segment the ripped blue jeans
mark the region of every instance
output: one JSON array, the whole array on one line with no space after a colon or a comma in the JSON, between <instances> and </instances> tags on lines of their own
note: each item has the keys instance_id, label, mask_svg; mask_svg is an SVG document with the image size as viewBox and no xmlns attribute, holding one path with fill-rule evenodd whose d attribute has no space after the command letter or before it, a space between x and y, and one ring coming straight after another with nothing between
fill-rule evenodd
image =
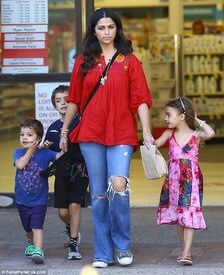
<instances>
[{"instance_id":1,"label":"ripped blue jeans","mask_svg":"<svg viewBox=\"0 0 224 275\"><path fill-rule=\"evenodd\" d=\"M107 146L97 143L90 142L88 143L80 143L80 148L85 160L87 167L90 183L90 188L92 207L92 217L94 229L94 260L100 260L109 263L114 263L114 248L119 252L128 251L130 250L130 209L129 176L130 164L133 153L133 146L121 145L111 146ZM122 192L115 192L112 183L114 176L123 177L127 182L126 190Z\"/></svg>"}]
</instances>

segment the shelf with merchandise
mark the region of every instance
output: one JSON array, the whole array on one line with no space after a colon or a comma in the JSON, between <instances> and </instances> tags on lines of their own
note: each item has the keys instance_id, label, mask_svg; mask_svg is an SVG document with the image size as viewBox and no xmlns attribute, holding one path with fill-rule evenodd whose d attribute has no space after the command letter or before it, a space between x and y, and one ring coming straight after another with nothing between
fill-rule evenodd
<instances>
[{"instance_id":1,"label":"shelf with merchandise","mask_svg":"<svg viewBox=\"0 0 224 275\"><path fill-rule=\"evenodd\" d=\"M189 97L190 97L195 110L195 111L200 118L202 118L208 122L216 132L215 138L219 138L224 136L224 119L223 121L224 113L224 100L223 96L219 96L215 95L214 97L210 97L203 95L193 95L191 98L190 95L185 95Z\"/></svg>"},{"instance_id":2,"label":"shelf with merchandise","mask_svg":"<svg viewBox=\"0 0 224 275\"><path fill-rule=\"evenodd\" d=\"M196 1L188 0L184 0L183 3L184 25L184 34L187 35L192 35L193 31L193 30L192 26L195 21L199 20L203 20L205 33L219 34L224 32L222 21L223 19L223 13L224 1L222 0L194 0Z\"/></svg>"},{"instance_id":3,"label":"shelf with merchandise","mask_svg":"<svg viewBox=\"0 0 224 275\"><path fill-rule=\"evenodd\" d=\"M204 94L198 93L186 93L186 96L191 97L202 97L200 98L212 97L223 96L224 94L224 92L216 91L218 92L208 93L202 93Z\"/></svg>"},{"instance_id":4,"label":"shelf with merchandise","mask_svg":"<svg viewBox=\"0 0 224 275\"><path fill-rule=\"evenodd\" d=\"M183 38L183 55L213 55L217 54L218 55L223 54L224 46L224 35L204 34L202 35L191 35Z\"/></svg>"},{"instance_id":5,"label":"shelf with merchandise","mask_svg":"<svg viewBox=\"0 0 224 275\"><path fill-rule=\"evenodd\" d=\"M194 95L191 99L193 105L196 112L197 113L204 116L214 115L215 116L224 115L224 98L222 97L211 97L213 98L207 97L196 97Z\"/></svg>"},{"instance_id":6,"label":"shelf with merchandise","mask_svg":"<svg viewBox=\"0 0 224 275\"><path fill-rule=\"evenodd\" d=\"M212 117L210 116L214 117L219 116L217 117L224 116L224 112L220 113L214 112L208 111L210 112L197 112L198 116L200 116L207 117L205 116Z\"/></svg>"},{"instance_id":7,"label":"shelf with merchandise","mask_svg":"<svg viewBox=\"0 0 224 275\"><path fill-rule=\"evenodd\" d=\"M184 55L183 59L184 69L183 67L184 73L184 75L212 75L224 75L224 56L222 55L197 55L193 54L195 55Z\"/></svg>"},{"instance_id":8,"label":"shelf with merchandise","mask_svg":"<svg viewBox=\"0 0 224 275\"><path fill-rule=\"evenodd\" d=\"M203 1L184 1L183 5L186 6L204 6L202 7L207 6L215 6L219 3L223 3L222 2L221 0L206 0L208 1L204 0L205 1L201 0Z\"/></svg>"},{"instance_id":9,"label":"shelf with merchandise","mask_svg":"<svg viewBox=\"0 0 224 275\"><path fill-rule=\"evenodd\" d=\"M155 64L166 64L173 63L176 61L172 60L167 61L161 60L162 61L156 60L158 61L150 61L150 65L151 63L152 65Z\"/></svg>"},{"instance_id":10,"label":"shelf with merchandise","mask_svg":"<svg viewBox=\"0 0 224 275\"><path fill-rule=\"evenodd\" d=\"M173 36L169 35L157 35L153 36L150 36L149 39L149 45L150 59L150 63L154 64L165 63L173 63L175 59L174 43L174 39Z\"/></svg>"},{"instance_id":11,"label":"shelf with merchandise","mask_svg":"<svg viewBox=\"0 0 224 275\"><path fill-rule=\"evenodd\" d=\"M224 75L224 71L219 71L215 72L212 71L208 72L196 72L186 73L185 71L184 75L186 76L193 77L191 76L204 75L212 75L216 77L218 75L224 76L222 75Z\"/></svg>"},{"instance_id":12,"label":"shelf with merchandise","mask_svg":"<svg viewBox=\"0 0 224 275\"><path fill-rule=\"evenodd\" d=\"M200 96L204 97L219 96L219 97L223 96L224 92L224 80L223 75L214 74L205 73L207 74L201 74L189 75L187 78L185 73L184 76L184 84L183 88L184 94L182 95L191 96Z\"/></svg>"},{"instance_id":13,"label":"shelf with merchandise","mask_svg":"<svg viewBox=\"0 0 224 275\"><path fill-rule=\"evenodd\" d=\"M0 131L2 132L6 130L12 130L19 126L21 122L26 118L30 117L34 117L35 109L35 102L34 89L33 84L20 83L16 85L8 84L2 84L0 94Z\"/></svg>"},{"instance_id":14,"label":"shelf with merchandise","mask_svg":"<svg viewBox=\"0 0 224 275\"><path fill-rule=\"evenodd\" d=\"M175 54L174 37L170 35L160 35L154 36L150 35L149 40L149 58L150 70L149 74L150 78L149 85L151 92L153 100L153 105L151 111L151 117L153 132L154 137L158 137L166 128L167 126L165 122L165 105L168 100L175 97L175 88L176 84L175 79Z\"/></svg>"},{"instance_id":15,"label":"shelf with merchandise","mask_svg":"<svg viewBox=\"0 0 224 275\"><path fill-rule=\"evenodd\" d=\"M224 126L223 122L224 110L224 58L223 54L224 48L224 36L220 35L210 35L194 35L183 38L183 55L182 53L183 61L183 96L190 98L197 114L211 124L216 132L215 137L223 137L224 133Z\"/></svg>"},{"instance_id":16,"label":"shelf with merchandise","mask_svg":"<svg viewBox=\"0 0 224 275\"><path fill-rule=\"evenodd\" d=\"M214 55L223 55L223 52L219 51L208 52L202 51L204 52L186 52L188 51L184 52L184 54L185 56L190 55L188 56L197 55L203 55L207 56Z\"/></svg>"}]
</instances>

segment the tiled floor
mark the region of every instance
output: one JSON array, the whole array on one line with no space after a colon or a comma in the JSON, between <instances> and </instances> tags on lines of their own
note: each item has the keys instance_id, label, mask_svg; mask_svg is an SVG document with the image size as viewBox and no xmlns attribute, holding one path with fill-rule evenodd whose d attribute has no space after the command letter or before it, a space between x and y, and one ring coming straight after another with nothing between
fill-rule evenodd
<instances>
[{"instance_id":1,"label":"tiled floor","mask_svg":"<svg viewBox=\"0 0 224 275\"><path fill-rule=\"evenodd\" d=\"M200 167L201 167L204 178L204 205L224 205L224 148L223 144L210 144L201 149ZM164 179L163 178L155 180L147 180L144 175L141 159L139 153L135 153L134 157L131 164L130 178L131 180L131 205L136 207L139 206L157 206L159 198L161 187ZM13 149L19 146L18 140L10 140L8 141L0 142L0 193L5 192L14 192L14 181L15 169L13 165ZM50 191L53 192L53 178L50 178ZM161 149L161 151L167 158L167 149Z\"/></svg>"}]
</instances>

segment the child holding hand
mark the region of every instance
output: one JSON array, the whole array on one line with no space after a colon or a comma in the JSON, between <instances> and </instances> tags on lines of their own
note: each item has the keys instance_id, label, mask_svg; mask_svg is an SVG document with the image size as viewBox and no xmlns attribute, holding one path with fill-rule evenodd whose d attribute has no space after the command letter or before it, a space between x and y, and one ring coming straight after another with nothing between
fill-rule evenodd
<instances>
[{"instance_id":1,"label":"child holding hand","mask_svg":"<svg viewBox=\"0 0 224 275\"><path fill-rule=\"evenodd\" d=\"M81 235L79 231L81 222L81 205L84 203L89 181L84 160L79 148L76 148L72 154L72 159L64 167L56 168L54 188L54 207L58 209L58 215L65 225L66 227L66 231L69 236L69 243L66 245L68 254L67 256L69 260L79 260L83 258L79 250L79 246L81 239ZM54 107L59 113L61 117L50 125L47 131L44 142L44 147L52 150L56 152L60 152L59 143L60 142L61 130L68 105L67 101L69 86L65 85L59 85L52 91L51 100ZM69 127L70 131L77 122L78 116L76 116Z\"/></svg>"},{"instance_id":2,"label":"child holding hand","mask_svg":"<svg viewBox=\"0 0 224 275\"><path fill-rule=\"evenodd\" d=\"M168 128L154 143L158 148L169 140L169 156L168 173L164 181L161 192L160 200L157 217L157 225L166 224L177 224L177 231L181 246L181 251L177 257L177 261L184 265L193 265L191 254L191 250L195 229L206 229L206 226L202 211L203 183L203 178L198 163L199 144L212 138L215 134L213 129L204 121L198 118L193 109L192 105L188 99L183 97L171 100L165 105L165 118ZM195 129L195 126L199 127L199 131Z\"/></svg>"}]
</instances>

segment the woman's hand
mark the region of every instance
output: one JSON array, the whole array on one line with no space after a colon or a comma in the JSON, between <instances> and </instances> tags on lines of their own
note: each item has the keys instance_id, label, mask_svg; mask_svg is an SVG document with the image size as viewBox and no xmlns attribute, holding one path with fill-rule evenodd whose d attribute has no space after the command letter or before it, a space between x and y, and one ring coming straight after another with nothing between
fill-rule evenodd
<instances>
[{"instance_id":1,"label":"woman's hand","mask_svg":"<svg viewBox=\"0 0 224 275\"><path fill-rule=\"evenodd\" d=\"M145 133L147 134L143 134L143 144L148 148L150 147L148 146L154 143L154 139L151 133Z\"/></svg>"}]
</instances>

